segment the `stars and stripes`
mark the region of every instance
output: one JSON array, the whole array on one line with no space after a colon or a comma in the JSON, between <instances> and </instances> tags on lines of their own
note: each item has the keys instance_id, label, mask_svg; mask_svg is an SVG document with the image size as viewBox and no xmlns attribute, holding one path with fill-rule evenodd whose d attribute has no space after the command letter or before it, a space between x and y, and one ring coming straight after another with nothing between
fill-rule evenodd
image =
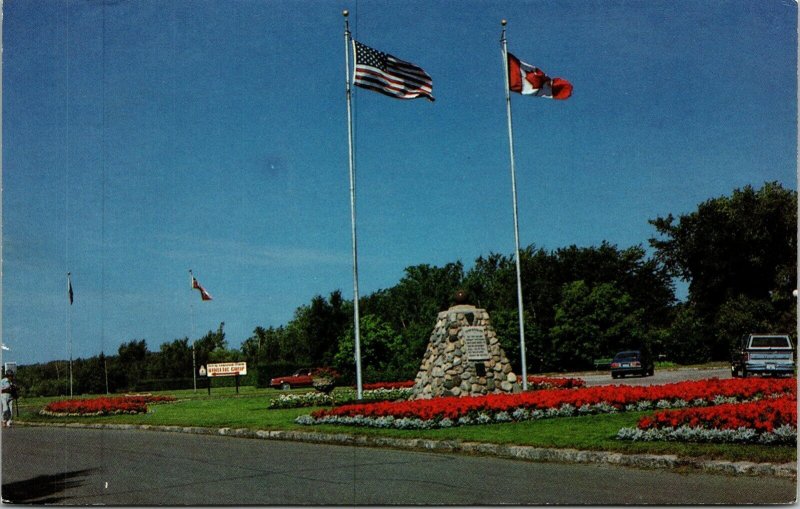
<instances>
[{"instance_id":1,"label":"stars and stripes","mask_svg":"<svg viewBox=\"0 0 800 509\"><path fill-rule=\"evenodd\" d=\"M399 99L411 99L425 97L431 101L435 100L432 94L432 79L423 69L411 63L399 59L389 54L378 51L363 44L353 40L355 60L354 85L368 89Z\"/></svg>"}]
</instances>

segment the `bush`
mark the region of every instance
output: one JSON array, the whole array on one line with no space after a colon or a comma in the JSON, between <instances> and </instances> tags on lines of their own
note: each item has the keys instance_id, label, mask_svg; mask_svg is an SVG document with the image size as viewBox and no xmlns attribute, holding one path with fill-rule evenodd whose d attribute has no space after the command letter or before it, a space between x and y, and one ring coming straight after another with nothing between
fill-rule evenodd
<instances>
[{"instance_id":1,"label":"bush","mask_svg":"<svg viewBox=\"0 0 800 509\"><path fill-rule=\"evenodd\" d=\"M163 391L172 390L189 389L193 389L193 378L184 378L174 378L152 379L139 380L131 389L131 391L136 392ZM198 376L198 387L201 387L201 377Z\"/></svg>"},{"instance_id":2,"label":"bush","mask_svg":"<svg viewBox=\"0 0 800 509\"><path fill-rule=\"evenodd\" d=\"M28 388L21 386L20 397L52 396L66 395L68 392L68 381L66 385L63 380L59 382L58 380L39 380L35 382Z\"/></svg>"}]
</instances>

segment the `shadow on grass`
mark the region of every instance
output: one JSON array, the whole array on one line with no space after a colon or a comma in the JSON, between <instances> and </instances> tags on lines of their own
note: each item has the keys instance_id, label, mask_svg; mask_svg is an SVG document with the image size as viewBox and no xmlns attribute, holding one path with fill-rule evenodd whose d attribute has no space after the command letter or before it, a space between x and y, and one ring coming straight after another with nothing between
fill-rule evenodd
<instances>
[{"instance_id":1,"label":"shadow on grass","mask_svg":"<svg viewBox=\"0 0 800 509\"><path fill-rule=\"evenodd\" d=\"M21 504L55 504L61 502L67 498L64 491L70 488L82 486L86 482L85 478L96 469L86 469L50 475L40 475L26 480L2 484L2 499L4 503Z\"/></svg>"}]
</instances>

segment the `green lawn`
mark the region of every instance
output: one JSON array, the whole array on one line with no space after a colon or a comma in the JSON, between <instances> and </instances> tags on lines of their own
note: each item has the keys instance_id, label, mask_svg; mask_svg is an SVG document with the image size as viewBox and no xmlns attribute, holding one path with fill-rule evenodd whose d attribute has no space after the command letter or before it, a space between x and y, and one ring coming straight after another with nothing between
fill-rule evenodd
<instances>
[{"instance_id":1,"label":"green lawn","mask_svg":"<svg viewBox=\"0 0 800 509\"><path fill-rule=\"evenodd\" d=\"M159 393L175 396L179 401L174 403L150 405L148 414L95 417L76 417L60 418L41 416L37 413L47 402L58 398L34 398L21 400L19 420L43 422L121 423L137 424L243 428L267 430L294 430L345 433L406 438L422 438L526 445L548 448L572 448L586 450L601 450L628 453L673 454L681 456L760 462L783 462L796 461L796 448L792 446L776 446L717 444L694 444L670 442L642 443L616 441L615 437L618 428L635 426L638 418L648 412L638 412L565 418L553 418L527 422L469 426L432 430L391 430L328 425L304 426L293 423L296 417L311 412L313 408L267 410L268 399L277 397L280 393L272 389L259 389L241 386L239 395L233 387L213 389L210 398L205 390L174 391Z\"/></svg>"}]
</instances>

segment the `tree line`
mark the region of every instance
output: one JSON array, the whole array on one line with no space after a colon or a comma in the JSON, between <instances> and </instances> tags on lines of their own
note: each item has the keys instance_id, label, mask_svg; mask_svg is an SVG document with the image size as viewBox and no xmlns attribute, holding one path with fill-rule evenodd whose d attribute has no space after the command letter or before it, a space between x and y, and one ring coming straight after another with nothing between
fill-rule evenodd
<instances>
[{"instance_id":1,"label":"tree line","mask_svg":"<svg viewBox=\"0 0 800 509\"><path fill-rule=\"evenodd\" d=\"M623 249L606 242L591 247L570 246L549 251L531 244L520 251L520 260L524 311L526 360L529 373L591 369L595 359L607 357L624 348L646 348L653 354L683 364L727 359L732 343L745 332L789 332L795 340L796 301L792 293L796 285L797 193L771 181L757 190L749 186L701 203L695 211L675 217L671 214L648 221L656 231L648 241L651 254L641 245ZM439 311L449 308L458 289L466 292L470 303L488 310L505 352L518 372L521 366L515 256L492 253L479 257L468 271L459 260L440 267L425 264L407 267L398 284L360 298L360 344L364 381L410 380L415 376ZM326 296L318 295L296 309L291 321L278 327L257 327L239 348L228 348L223 323L194 342L196 366L217 361L245 360L253 371L250 382L264 385L270 378L303 366L331 366L351 380L354 375L353 303L336 290ZM161 344L158 351L149 351L144 338L122 344L115 355L102 355L72 362L75 394L192 386L192 343L188 337ZM19 367L18 379L24 391L33 394L67 394L65 361ZM688 282L688 297L680 303L675 296L675 280Z\"/></svg>"}]
</instances>

